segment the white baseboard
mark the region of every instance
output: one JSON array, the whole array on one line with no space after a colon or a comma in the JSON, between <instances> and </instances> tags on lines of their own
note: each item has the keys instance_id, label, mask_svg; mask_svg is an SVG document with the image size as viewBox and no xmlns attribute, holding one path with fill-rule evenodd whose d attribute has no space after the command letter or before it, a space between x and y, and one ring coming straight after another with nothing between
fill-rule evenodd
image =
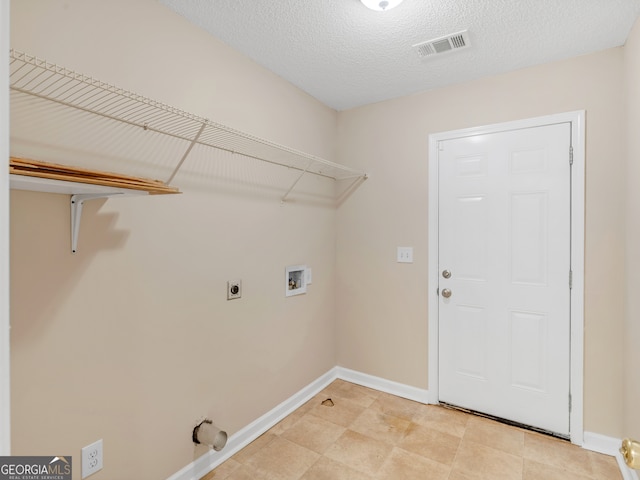
<instances>
[{"instance_id":1,"label":"white baseboard","mask_svg":"<svg viewBox=\"0 0 640 480\"><path fill-rule=\"evenodd\" d=\"M336 379L340 379L397 396L424 403L428 403L428 391L348 369L341 367L335 367L328 372L253 422L231 436L223 450L219 452L211 450L168 478L167 480L198 480L264 433L316 395Z\"/></svg>"},{"instance_id":2,"label":"white baseboard","mask_svg":"<svg viewBox=\"0 0 640 480\"><path fill-rule=\"evenodd\" d=\"M637 471L632 469L627 466L619 450L623 440L590 432L584 432L584 439L583 448L592 451L608 455L615 457L621 472L623 480L640 480Z\"/></svg>"},{"instance_id":3,"label":"white baseboard","mask_svg":"<svg viewBox=\"0 0 640 480\"><path fill-rule=\"evenodd\" d=\"M592 451L612 456L616 456L622 443L620 439L585 431L584 433L583 448Z\"/></svg>"},{"instance_id":4,"label":"white baseboard","mask_svg":"<svg viewBox=\"0 0 640 480\"><path fill-rule=\"evenodd\" d=\"M429 391L342 367L334 367L322 376L299 391L276 407L231 436L224 449L219 452L212 450L195 460L178 472L170 476L167 480L198 480L241 450L288 415L292 413L320 392L328 385L338 378L343 380L421 403L429 403ZM620 452L620 446L623 440L590 432L584 432L584 442L582 447L591 451L605 454L616 458L623 480L640 480L637 471L630 469L624 461Z\"/></svg>"},{"instance_id":5,"label":"white baseboard","mask_svg":"<svg viewBox=\"0 0 640 480\"><path fill-rule=\"evenodd\" d=\"M336 367L337 373L337 378L353 383L380 391L411 400L426 404L429 404L429 394L427 390L388 380L378 377L341 367Z\"/></svg>"},{"instance_id":6,"label":"white baseboard","mask_svg":"<svg viewBox=\"0 0 640 480\"><path fill-rule=\"evenodd\" d=\"M622 474L623 480L640 480L640 476L637 470L634 470L627 466L621 454L617 452L616 459L619 466Z\"/></svg>"},{"instance_id":7,"label":"white baseboard","mask_svg":"<svg viewBox=\"0 0 640 480\"><path fill-rule=\"evenodd\" d=\"M198 480L218 466L282 420L320 392L337 378L363 386L404 398L422 403L429 403L429 391L341 367L335 367L271 410L230 437L223 451L219 452L211 450L168 478L167 480ZM584 432L584 439L583 448L615 457L618 463L624 480L640 480L636 471L629 468L625 463L619 451L622 440L590 432Z\"/></svg>"},{"instance_id":8,"label":"white baseboard","mask_svg":"<svg viewBox=\"0 0 640 480\"><path fill-rule=\"evenodd\" d=\"M232 456L297 409L321 391L337 378L337 367L333 369L302 389L267 413L229 437L228 441L224 449L219 452L211 450L168 478L167 480L198 480Z\"/></svg>"}]
</instances>

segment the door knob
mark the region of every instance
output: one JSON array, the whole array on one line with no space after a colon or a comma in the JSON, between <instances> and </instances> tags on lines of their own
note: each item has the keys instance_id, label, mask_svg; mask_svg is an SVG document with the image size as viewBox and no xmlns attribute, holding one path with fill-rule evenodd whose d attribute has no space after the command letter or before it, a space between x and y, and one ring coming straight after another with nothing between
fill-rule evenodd
<instances>
[{"instance_id":1,"label":"door knob","mask_svg":"<svg viewBox=\"0 0 640 480\"><path fill-rule=\"evenodd\" d=\"M451 297L452 293L450 289L445 288L445 289L442 290L442 295L444 298L448 298Z\"/></svg>"},{"instance_id":2,"label":"door knob","mask_svg":"<svg viewBox=\"0 0 640 480\"><path fill-rule=\"evenodd\" d=\"M442 271L442 275L445 279L449 279L451 277L451 273L450 271L445 269L445 270Z\"/></svg>"}]
</instances>

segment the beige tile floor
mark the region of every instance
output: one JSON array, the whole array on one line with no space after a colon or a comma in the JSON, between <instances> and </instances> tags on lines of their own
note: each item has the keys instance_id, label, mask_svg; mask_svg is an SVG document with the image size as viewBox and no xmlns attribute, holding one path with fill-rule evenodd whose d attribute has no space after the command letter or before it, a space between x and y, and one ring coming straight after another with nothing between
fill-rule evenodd
<instances>
[{"instance_id":1,"label":"beige tile floor","mask_svg":"<svg viewBox=\"0 0 640 480\"><path fill-rule=\"evenodd\" d=\"M342 381L336 380L318 395L206 476L201 480L372 480L618 480L623 479L614 458L581 449L567 442L439 406L425 405ZM326 398L332 398L333 406L321 405Z\"/></svg>"}]
</instances>

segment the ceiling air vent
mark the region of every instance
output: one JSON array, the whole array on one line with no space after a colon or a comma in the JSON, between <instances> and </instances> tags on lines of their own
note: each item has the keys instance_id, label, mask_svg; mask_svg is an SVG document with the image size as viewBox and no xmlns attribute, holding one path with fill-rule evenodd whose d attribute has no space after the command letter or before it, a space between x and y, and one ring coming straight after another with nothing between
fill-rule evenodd
<instances>
[{"instance_id":1,"label":"ceiling air vent","mask_svg":"<svg viewBox=\"0 0 640 480\"><path fill-rule=\"evenodd\" d=\"M417 50L418 54L421 58L430 57L430 56L464 48L470 46L467 30L441 37L414 45L413 48Z\"/></svg>"}]
</instances>

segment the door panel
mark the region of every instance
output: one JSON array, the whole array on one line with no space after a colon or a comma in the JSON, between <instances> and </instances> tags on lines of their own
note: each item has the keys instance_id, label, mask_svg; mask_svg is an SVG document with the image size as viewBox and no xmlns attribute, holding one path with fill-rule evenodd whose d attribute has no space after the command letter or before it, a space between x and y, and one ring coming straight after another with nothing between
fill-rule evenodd
<instances>
[{"instance_id":1,"label":"door panel","mask_svg":"<svg viewBox=\"0 0 640 480\"><path fill-rule=\"evenodd\" d=\"M486 230L486 223L488 219L486 196L480 195L475 196L463 196L456 199L453 223L455 248L458 253L456 277L465 280L486 281L488 243L489 239Z\"/></svg>"},{"instance_id":2,"label":"door panel","mask_svg":"<svg viewBox=\"0 0 640 480\"><path fill-rule=\"evenodd\" d=\"M566 435L569 431L570 299L569 281L570 259L570 124L562 123L553 125L440 141L439 149L439 269L452 272L449 278L439 276L439 289L451 291L450 298L439 295L439 396L441 401Z\"/></svg>"},{"instance_id":3,"label":"door panel","mask_svg":"<svg viewBox=\"0 0 640 480\"><path fill-rule=\"evenodd\" d=\"M460 375L465 375L480 380L486 380L486 372L487 360L486 356L487 348L486 327L486 309L479 307L474 307L462 305L458 305L456 309L456 320L461 327L458 341L456 344L456 372Z\"/></svg>"},{"instance_id":4,"label":"door panel","mask_svg":"<svg viewBox=\"0 0 640 480\"><path fill-rule=\"evenodd\" d=\"M510 198L510 256L509 260L511 277L511 283L543 286L547 285L547 233L548 211L547 192L511 194Z\"/></svg>"},{"instance_id":5,"label":"door panel","mask_svg":"<svg viewBox=\"0 0 640 480\"><path fill-rule=\"evenodd\" d=\"M546 314L540 314L512 311L510 318L510 345L511 385L515 387L534 390L542 393L547 382L545 358L546 358L547 318Z\"/></svg>"}]
</instances>

